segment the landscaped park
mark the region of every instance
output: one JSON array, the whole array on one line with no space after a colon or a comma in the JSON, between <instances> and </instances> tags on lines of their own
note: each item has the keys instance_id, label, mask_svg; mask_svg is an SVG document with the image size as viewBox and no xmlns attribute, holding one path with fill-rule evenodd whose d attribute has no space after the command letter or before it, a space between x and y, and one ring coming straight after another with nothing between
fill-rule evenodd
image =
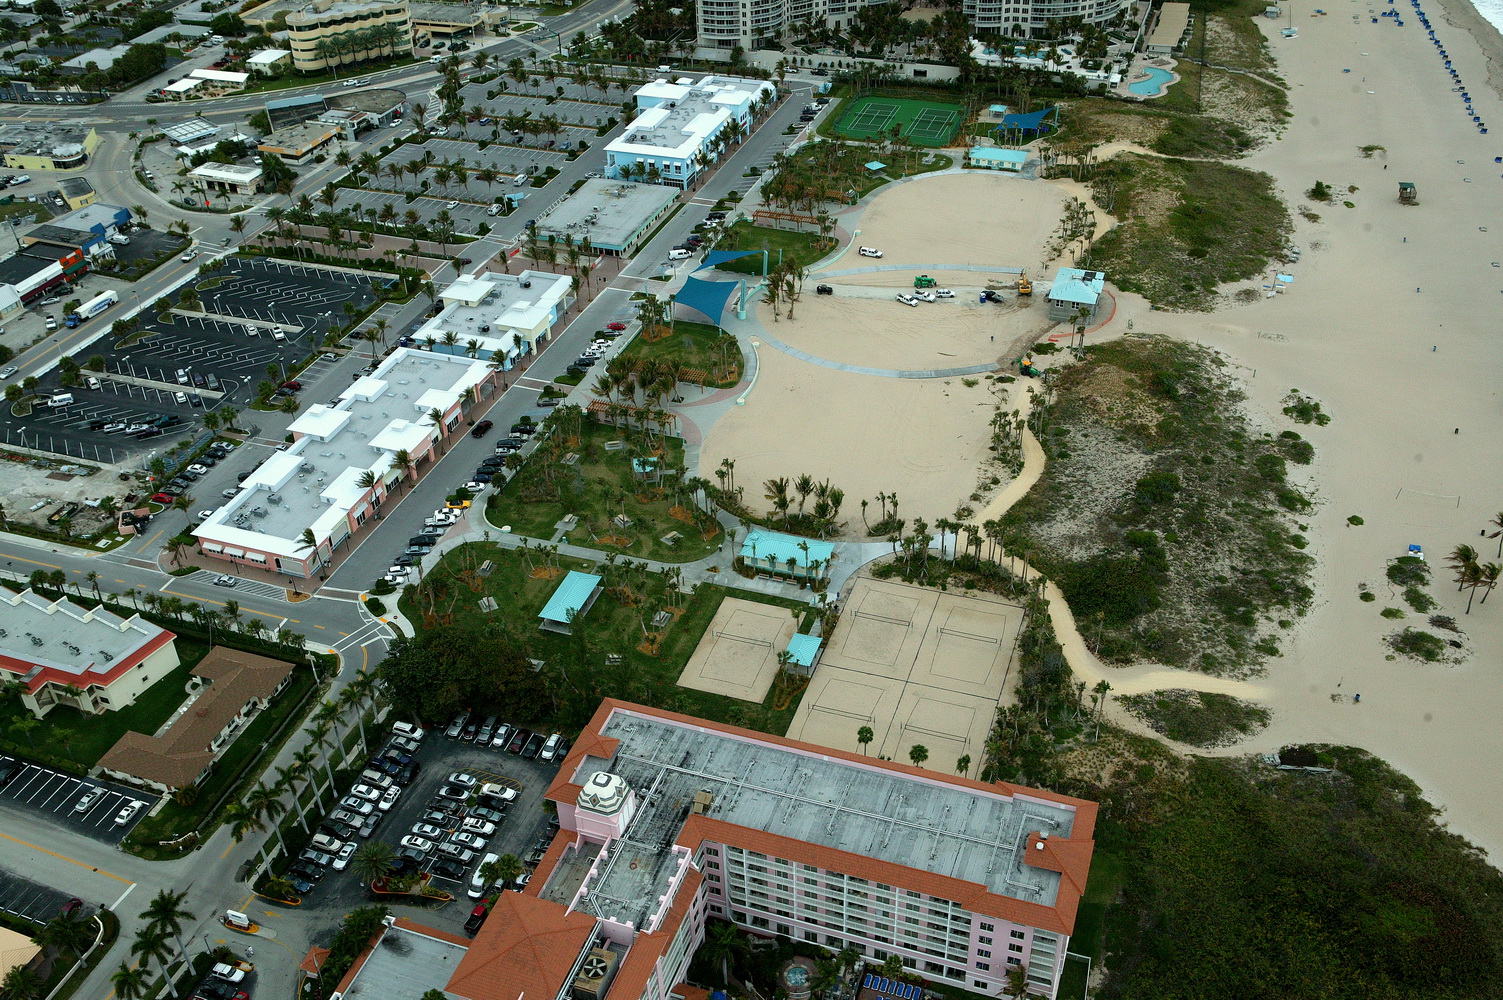
<instances>
[{"instance_id":1,"label":"landscaped park","mask_svg":"<svg viewBox=\"0 0 1503 1000\"><path fill-rule=\"evenodd\" d=\"M756 701L678 686L683 671L726 598L737 598L772 610L773 617L803 626L814 613L802 602L703 583L684 594L678 574L654 572L643 563L611 557L599 562L564 556L543 545L514 549L491 541L465 544L449 552L401 600L402 613L424 630L452 627L468 634L488 634L500 630L532 659L546 682L553 703L536 708L539 719L565 729L582 727L605 697L621 698L782 735L793 718L798 699L777 683ZM601 593L587 609L574 614L568 632L541 629L539 615L570 571L600 577Z\"/></svg>"}]
</instances>

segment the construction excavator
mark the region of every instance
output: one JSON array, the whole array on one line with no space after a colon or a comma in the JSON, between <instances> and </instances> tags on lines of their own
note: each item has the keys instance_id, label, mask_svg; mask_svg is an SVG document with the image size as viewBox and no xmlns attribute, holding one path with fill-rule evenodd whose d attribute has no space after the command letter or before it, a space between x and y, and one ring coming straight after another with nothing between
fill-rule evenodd
<instances>
[{"instance_id":1,"label":"construction excavator","mask_svg":"<svg viewBox=\"0 0 1503 1000\"><path fill-rule=\"evenodd\" d=\"M1017 294L1021 297L1031 297L1033 290L1032 282L1025 272L1021 272L1018 279L1017 286Z\"/></svg>"}]
</instances>

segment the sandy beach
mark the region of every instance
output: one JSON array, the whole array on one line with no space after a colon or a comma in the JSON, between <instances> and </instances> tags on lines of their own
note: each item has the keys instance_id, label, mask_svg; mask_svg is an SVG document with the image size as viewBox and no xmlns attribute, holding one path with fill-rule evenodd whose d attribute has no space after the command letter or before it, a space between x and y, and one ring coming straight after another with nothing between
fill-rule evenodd
<instances>
[{"instance_id":1,"label":"sandy beach","mask_svg":"<svg viewBox=\"0 0 1503 1000\"><path fill-rule=\"evenodd\" d=\"M1224 349L1246 376L1250 404L1274 430L1294 425L1279 415L1280 399L1294 387L1319 400L1334 419L1328 427L1298 427L1318 448L1310 478L1321 500L1307 531L1317 558L1317 606L1287 639L1285 656L1270 664L1267 679L1244 689L1275 711L1270 729L1225 753L1271 750L1292 742L1340 742L1364 747L1418 781L1455 832L1503 858L1503 802L1492 771L1503 747L1497 720L1503 712L1503 600L1467 608L1441 561L1456 544L1474 544L1486 562L1497 558L1497 543L1478 536L1503 506L1498 469L1503 443L1503 352L1492 316L1503 292L1503 169L1503 133L1481 137L1463 110L1437 52L1406 3L1402 29L1386 17L1372 25L1365 4L1352 2L1321 18L1295 17L1301 37L1284 40L1275 21L1263 24L1290 88L1294 116L1285 135L1243 162L1274 175L1291 207L1306 205L1320 216L1318 223L1296 216L1296 242L1306 250L1289 294L1208 316L1152 314L1141 300L1119 295L1118 332L1133 318L1139 329L1169 333ZM1467 658L1456 667L1389 658L1382 637L1424 619L1411 613L1407 622L1386 622L1377 611L1402 604L1384 579L1385 564L1412 544L1422 545L1436 573L1431 592L1464 629ZM1503 128L1501 88L1481 85L1503 65L1503 40L1472 8L1457 3L1450 28L1438 3L1425 5L1483 120ZM1101 669L1119 693L1168 685L1174 678L1153 671ZM1332 205L1307 203L1301 195L1318 178L1343 191ZM1399 180L1417 184L1420 206L1404 208L1396 200ZM1373 604L1357 600L1361 582L1379 595ZM1367 160L1357 150L1372 143L1386 148ZM1354 513L1366 523L1347 526Z\"/></svg>"},{"instance_id":2,"label":"sandy beach","mask_svg":"<svg viewBox=\"0 0 1503 1000\"><path fill-rule=\"evenodd\" d=\"M759 350L759 383L746 402L719 419L701 448L699 475L710 477L724 456L735 459L738 482L746 484L747 504L757 511L769 509L760 485L769 478L808 473L846 491L842 515L848 536L864 538L860 500L873 500L868 517L877 520L877 492L898 492L904 518L952 516L956 502L974 490L977 472L987 453L992 395L982 386L967 388L958 380L899 379L857 374L811 365L764 345Z\"/></svg>"}]
</instances>

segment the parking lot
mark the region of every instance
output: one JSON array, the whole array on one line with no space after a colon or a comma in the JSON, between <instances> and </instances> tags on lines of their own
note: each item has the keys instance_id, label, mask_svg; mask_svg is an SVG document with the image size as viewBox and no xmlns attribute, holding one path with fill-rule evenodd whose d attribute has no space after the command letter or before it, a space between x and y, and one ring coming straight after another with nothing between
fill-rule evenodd
<instances>
[{"instance_id":1,"label":"parking lot","mask_svg":"<svg viewBox=\"0 0 1503 1000\"><path fill-rule=\"evenodd\" d=\"M61 914L66 906L74 897L67 893L33 881L6 869L0 869L0 911L43 925ZM75 911L80 919L94 913L95 905L85 903Z\"/></svg>"},{"instance_id":2,"label":"parking lot","mask_svg":"<svg viewBox=\"0 0 1503 1000\"><path fill-rule=\"evenodd\" d=\"M370 278L271 260L227 258L222 269L196 284L205 317L169 314L162 320L150 309L140 313L142 337L121 348L107 335L80 354L104 357L105 369L97 375L98 386L62 387L58 370L43 376L38 387L44 401L26 418L12 418L8 409L0 410L0 440L102 463L119 464L141 452L201 429L201 414L220 406L245 407L261 380L290 378L292 366L316 350L332 323L346 319L346 301L364 313L377 298ZM47 397L66 392L73 402L60 406L45 405ZM321 369L312 368L299 378L316 378ZM148 424L160 428L160 434L144 429Z\"/></svg>"},{"instance_id":3,"label":"parking lot","mask_svg":"<svg viewBox=\"0 0 1503 1000\"><path fill-rule=\"evenodd\" d=\"M504 750L446 738L441 730L429 730L413 760L421 766L419 772L370 835L396 849L429 808L449 775L459 771L473 776L477 783L493 782L517 789L518 797L503 810L505 818L465 868L462 878L448 878L435 873L431 884L454 895L455 901L422 916L423 923L459 934L476 900L468 895L470 877L486 853L511 854L524 860L545 835L551 838L550 813L543 810L543 794L555 776L560 761L528 760ZM337 872L330 869L303 902L305 906L341 913L369 901L367 891L349 871ZM463 817L456 815L444 830L457 832ZM443 856L433 851L429 859Z\"/></svg>"},{"instance_id":4,"label":"parking lot","mask_svg":"<svg viewBox=\"0 0 1503 1000\"><path fill-rule=\"evenodd\" d=\"M114 846L127 835L156 802L156 798L125 786L82 778L23 761L24 767L0 792L0 800L44 814L56 824ZM123 808L133 802L143 803L126 823L116 824L115 820ZM87 793L94 789L100 790L83 812L76 812L75 808Z\"/></svg>"},{"instance_id":5,"label":"parking lot","mask_svg":"<svg viewBox=\"0 0 1503 1000\"><path fill-rule=\"evenodd\" d=\"M472 181L472 190L462 190L459 185L450 184L448 196L420 196L409 202L405 195L382 191L339 189L335 207L336 211L346 210L360 212L367 208L374 208L379 212L383 205L390 204L400 220L409 210L415 213L423 225L433 224L441 212L448 212L456 233L477 234L481 225L494 222L494 218L488 215L491 202L477 203L469 199L477 197L483 185Z\"/></svg>"}]
</instances>

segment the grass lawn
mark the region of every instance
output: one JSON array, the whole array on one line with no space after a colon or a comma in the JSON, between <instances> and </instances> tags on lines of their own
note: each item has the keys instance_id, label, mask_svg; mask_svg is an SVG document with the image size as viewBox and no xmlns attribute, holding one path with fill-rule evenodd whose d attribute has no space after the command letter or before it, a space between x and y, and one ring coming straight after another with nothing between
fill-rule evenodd
<instances>
[{"instance_id":1,"label":"grass lawn","mask_svg":"<svg viewBox=\"0 0 1503 1000\"><path fill-rule=\"evenodd\" d=\"M191 805L184 806L169 797L158 812L139 823L125 841L136 854L158 860L182 856L180 851L162 851L157 842L182 836L198 828L223 796L261 762L268 762L296 727L289 726L278 735L279 729L290 716L303 713L314 704L313 700L303 701L316 683L311 669L299 668L294 671L288 688L247 726L218 760ZM200 843L213 830L211 823L201 831Z\"/></svg>"},{"instance_id":2,"label":"grass lawn","mask_svg":"<svg viewBox=\"0 0 1503 1000\"><path fill-rule=\"evenodd\" d=\"M578 526L566 536L569 542L622 553L628 556L670 562L694 561L714 551L721 541L721 533L706 541L692 524L669 513L676 501L670 488L678 477L665 475L661 488L635 482L632 470L633 449L630 445L608 452L604 444L614 441L628 442L630 432L584 420L578 445L561 446L561 453L541 447L506 485L487 501L487 518L492 525L510 527L516 534L548 540L554 536L556 523L572 512L578 517ZM683 468L683 440L669 436L662 461L668 470ZM623 512L634 522L629 528L618 528L611 519ZM663 543L660 539L675 530L682 536L674 546ZM570 453L580 456L572 467L558 464Z\"/></svg>"},{"instance_id":3,"label":"grass lawn","mask_svg":"<svg viewBox=\"0 0 1503 1000\"><path fill-rule=\"evenodd\" d=\"M184 701L191 669L199 663L210 649L207 645L179 637L176 646L182 662L143 693L134 704L119 710L87 716L72 707L56 707L29 733L20 733L13 728L18 720L32 718L31 714L16 700L0 708L0 727L22 753L42 751L59 758L68 758L90 768L128 731L153 734Z\"/></svg>"},{"instance_id":4,"label":"grass lawn","mask_svg":"<svg viewBox=\"0 0 1503 1000\"><path fill-rule=\"evenodd\" d=\"M436 615L424 616L426 600L410 587L400 602L403 612L420 627L450 622L477 631L490 628L496 616L481 611L477 603L485 596L494 598L531 648L531 655L548 663L547 671L559 670L559 716L552 721L562 727L581 726L603 697L616 697L783 735L797 710L798 696L782 711L772 709L773 689L761 706L723 696L677 687L677 679L724 598L730 596L792 609L809 607L803 603L704 583L681 598L682 612L666 631L655 655L641 650L643 606L627 607L611 588L604 590L571 637L537 630L537 615L568 570L606 574L610 580L629 577L621 568L562 556L553 561L558 574L543 580L532 575L543 560L489 543L473 543L448 552L424 579L433 586ZM647 574L633 588L645 594L659 578ZM492 573L483 579L466 571L492 561ZM606 654L621 655L622 663L606 667L603 661ZM571 688L583 692L577 703L570 701Z\"/></svg>"},{"instance_id":5,"label":"grass lawn","mask_svg":"<svg viewBox=\"0 0 1503 1000\"><path fill-rule=\"evenodd\" d=\"M721 329L713 325L679 320L675 323L671 334L665 338L648 342L638 335L620 355L633 363L646 358L680 364L689 369L703 372L709 375L716 372L724 353L715 346L724 333ZM736 369L733 377L706 381L707 386L725 388L736 385L741 379L741 355L738 347L731 355L736 360Z\"/></svg>"},{"instance_id":6,"label":"grass lawn","mask_svg":"<svg viewBox=\"0 0 1503 1000\"><path fill-rule=\"evenodd\" d=\"M805 266L810 266L827 253L831 247L820 249L821 239L817 232L784 230L755 225L743 219L732 225L715 245L716 250L727 251L746 250L769 251L766 260L768 269L776 266L781 258L792 257ZM764 258L760 253L717 265L718 270L751 275L762 275Z\"/></svg>"}]
</instances>

